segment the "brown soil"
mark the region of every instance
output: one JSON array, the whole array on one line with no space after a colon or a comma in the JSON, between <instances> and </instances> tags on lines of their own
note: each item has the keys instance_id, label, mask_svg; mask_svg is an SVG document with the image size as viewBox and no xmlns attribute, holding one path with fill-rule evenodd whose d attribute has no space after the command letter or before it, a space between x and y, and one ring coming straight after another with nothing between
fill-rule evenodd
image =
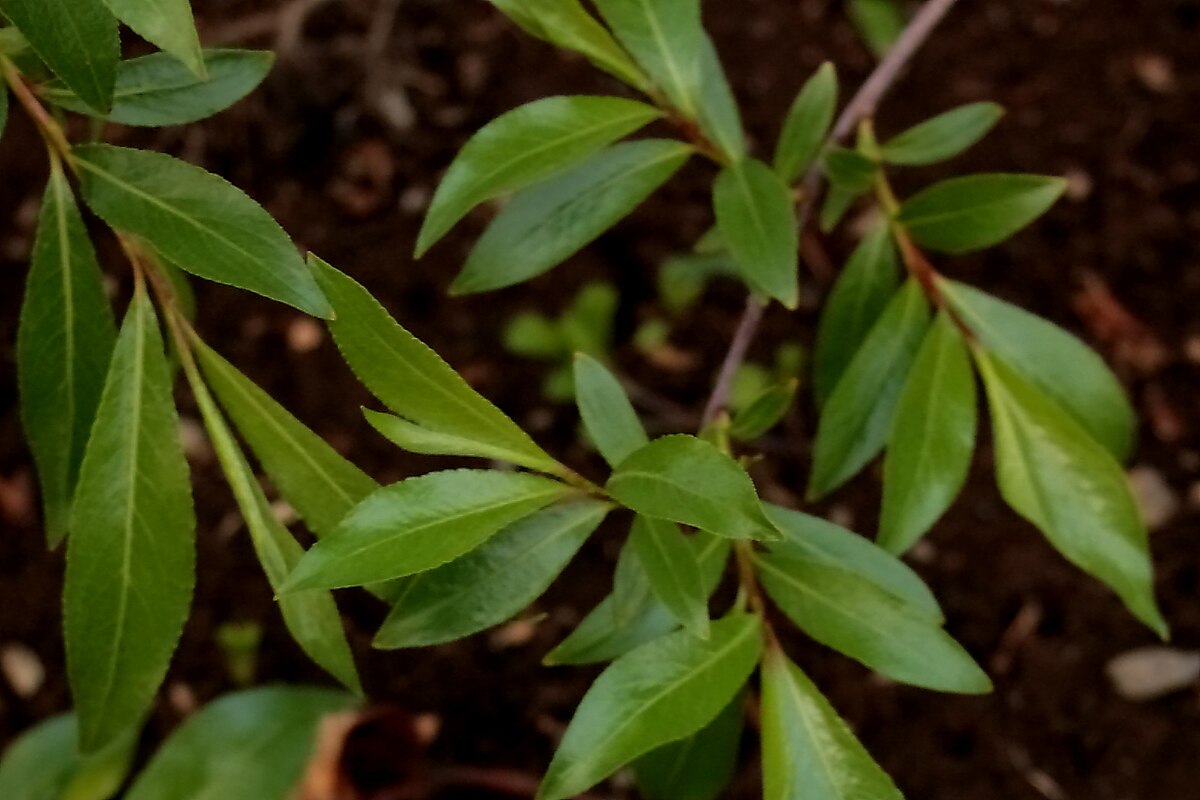
<instances>
[{"instance_id":1,"label":"brown soil","mask_svg":"<svg viewBox=\"0 0 1200 800\"><path fill-rule=\"evenodd\" d=\"M585 64L520 36L484 4L406 0L372 72L385 86L406 91L415 118L411 128L389 126L363 102L363 37L375 3L349 2L320 7L261 92L203 126L160 132L113 131L114 138L180 154L230 178L265 203L297 239L368 285L403 321L551 448L584 471L597 472L598 463L575 442L572 409L547 405L535 390L543 369L500 352L496 332L514 309L558 311L586 279L605 278L622 288L618 363L652 392L693 409L701 403L741 306L736 286L715 286L672 339L697 359L695 369L664 374L627 346L635 321L654 310L654 266L708 226L707 168L697 165L573 262L532 283L481 298L447 299L445 289L487 218L478 212L420 263L409 258L423 205L439 174L471 131L507 108L553 93L619 91ZM1010 110L997 132L950 168L954 171L1003 170L1071 174L1072 195L1029 231L990 253L939 263L946 272L1000 294L1081 333L1117 361L1145 422L1134 462L1160 473L1184 505L1152 535L1160 596L1177 647L1200 647L1199 559L1195 538L1200 482L1200 417L1195 410L1200 294L1200 2L1193 0L962 3L881 113L883 133L963 101L994 98ZM1200 696L1195 689L1138 704L1117 697L1102 670L1112 656L1153 641L1108 592L1072 568L1001 504L993 485L986 436L968 489L913 562L944 602L951 632L992 671L998 690L985 698L958 698L885 683L845 659L795 637L791 649L910 798L928 800L1194 798L1200 773ZM548 615L527 641L509 645L489 635L413 653L372 653L366 645L384 611L367 598L346 592L344 605L371 698L441 719L430 761L538 772L595 670L541 668L540 656L606 591L620 531L606 528L535 609ZM16 112L0 152L0 607L0 643L24 642L48 665L46 686L25 700L0 681L0 742L68 704L58 626L62 557L44 552L33 502L29 458L18 428L12 343L35 200L44 171L30 126ZM200 329L217 348L383 482L443 465L398 453L370 431L357 409L371 402L326 342L310 352L297 347L296 314L248 295L206 284L200 287ZM204 701L233 687L212 637L221 623L249 619L265 625L260 680L323 680L286 638L226 488L209 458L195 462L200 548L198 600L148 738L148 747L176 722L187 694ZM821 0L708 0L705 10L759 152L769 152L775 127L801 81L826 57L839 64L844 86L854 87L873 65L834 3ZM782 452L755 476L773 496L795 499L805 473L813 416L806 405L776 442ZM255 33L266 3L200 0L195 4L208 37ZM824 507L865 532L873 530L880 488L875 474L860 479ZM782 336L810 341L824 282L813 280L801 313L770 312L757 355ZM1146 329L1112 324L1114 309L1082 289L1088 276L1097 276ZM750 742L732 798L756 798L757 774ZM405 757L391 752L371 770L378 786ZM907 189L951 172L939 168L904 174ZM840 235L824 244L837 261L849 243ZM475 788L445 797L491 797Z\"/></svg>"}]
</instances>

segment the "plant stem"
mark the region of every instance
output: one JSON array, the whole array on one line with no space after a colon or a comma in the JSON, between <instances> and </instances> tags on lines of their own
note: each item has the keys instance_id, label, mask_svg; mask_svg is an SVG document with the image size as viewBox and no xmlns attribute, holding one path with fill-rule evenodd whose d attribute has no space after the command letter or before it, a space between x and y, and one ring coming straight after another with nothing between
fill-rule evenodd
<instances>
[{"instance_id":1,"label":"plant stem","mask_svg":"<svg viewBox=\"0 0 1200 800\"><path fill-rule=\"evenodd\" d=\"M61 126L53 119L31 91L14 64L7 58L0 56L0 72L13 93L38 128L49 149L57 153L70 168L74 170L71 146Z\"/></svg>"},{"instance_id":2,"label":"plant stem","mask_svg":"<svg viewBox=\"0 0 1200 800\"><path fill-rule=\"evenodd\" d=\"M707 427L724 409L729 397L737 371L745 359L748 350L755 337L766 306L765 301L750 293L736 331L725 356L702 416L701 427Z\"/></svg>"}]
</instances>

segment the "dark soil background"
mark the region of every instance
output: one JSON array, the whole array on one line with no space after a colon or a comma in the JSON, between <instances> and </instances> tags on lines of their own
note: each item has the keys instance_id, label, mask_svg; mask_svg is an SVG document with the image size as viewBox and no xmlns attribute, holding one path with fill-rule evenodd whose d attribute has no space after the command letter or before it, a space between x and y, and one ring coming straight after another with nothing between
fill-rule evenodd
<instances>
[{"instance_id":1,"label":"dark soil background","mask_svg":"<svg viewBox=\"0 0 1200 800\"><path fill-rule=\"evenodd\" d=\"M617 363L652 395L698 410L741 309L738 287L716 284L673 333L681 367L658 368L628 344L635 323L653 313L655 266L707 228L709 167L696 163L634 215L570 263L528 284L479 298L449 299L445 290L489 214L479 210L420 263L410 257L421 214L442 170L468 135L502 111L548 94L622 91L583 62L524 37L482 1L402 0L390 25L385 1L317 3L305 20L274 2L196 0L205 41L282 47L275 73L253 98L201 126L154 132L112 129L110 140L164 149L225 175L263 202L297 240L366 284L397 316L554 451L585 472L600 474L598 460L576 443L574 410L545 403L537 390L544 368L506 355L497 343L504 320L523 308L557 314L585 281L602 277L621 287ZM1160 598L1178 648L1200 648L1200 417L1196 410L1200 370L1200 28L1197 0L964 0L923 52L878 117L883 135L957 103L994 98L1010 111L994 134L951 166L901 174L905 191L956 171L1025 171L1069 175L1070 195L1036 225L998 249L937 266L1073 329L1107 355L1128 384L1144 424L1134 463L1148 507ZM797 637L790 648L910 798L934 800L1180 800L1197 796L1200 777L1200 694L1195 685L1148 703L1122 699L1105 676L1105 663L1120 653L1155 643L1109 592L1074 569L1002 505L992 484L990 442L985 434L969 489L911 560L944 602L951 632L992 672L997 692L981 699L947 696L887 683L851 662ZM595 670L540 667L540 658L607 589L621 531L611 526L593 541L534 611L545 619L420 652L375 653L367 645L385 610L358 593L343 593L343 605L371 698L418 715L432 765L501 768L536 777ZM21 286L45 164L31 127L15 110L0 155L0 647L31 647L47 674L32 695L0 680L0 743L68 704L59 622L62 556L43 547L30 462L18 425L13 347ZM312 322L257 297L206 284L199 287L200 329L213 345L380 481L390 481L449 463L402 455L368 429L357 408L372 403ZM145 742L149 750L191 706L235 688L214 635L228 621L255 621L265 626L257 680L325 681L287 639L229 494L202 442L193 442L200 550L197 603ZM739 97L756 151L769 154L778 122L802 81L825 59L834 59L850 92L874 65L836 3L819 0L707 0L705 14ZM799 501L814 415L806 402L773 439L772 456L755 477L772 498ZM363 786L393 785L413 765L413 746L386 724L359 733L356 776ZM781 337L809 342L830 273L818 261L800 313L772 309L754 355L765 361ZM818 509L865 532L874 531L880 487L873 471ZM754 739L750 735L732 798L758 797ZM841 233L818 244L835 264L851 242ZM128 274L108 243L103 248L120 290ZM443 791L442 798L490 798L486 790ZM183 414L194 421L192 400L181 392ZM613 784L604 796L627 797L628 787Z\"/></svg>"}]
</instances>

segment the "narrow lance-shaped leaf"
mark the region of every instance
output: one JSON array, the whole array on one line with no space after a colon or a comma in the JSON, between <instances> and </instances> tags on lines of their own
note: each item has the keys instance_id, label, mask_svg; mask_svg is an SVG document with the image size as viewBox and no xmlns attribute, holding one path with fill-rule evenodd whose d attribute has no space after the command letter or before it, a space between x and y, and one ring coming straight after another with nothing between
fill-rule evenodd
<instances>
[{"instance_id":1,"label":"narrow lance-shaped leaf","mask_svg":"<svg viewBox=\"0 0 1200 800\"><path fill-rule=\"evenodd\" d=\"M217 456L250 533L256 553L273 590L278 591L303 554L303 549L274 513L258 482L203 381L193 367L187 367L192 390ZM336 604L328 591L315 590L284 595L279 598L280 609L289 632L310 658L355 693L361 694L362 688Z\"/></svg>"},{"instance_id":2,"label":"narrow lance-shaped leaf","mask_svg":"<svg viewBox=\"0 0 1200 800\"><path fill-rule=\"evenodd\" d=\"M451 165L435 193L418 238L416 256L420 257L475 206L498 195L522 189L544 178L574 166L605 146L644 126L661 115L657 109L640 102L614 97L582 96L562 96L541 99L512 110L490 122L468 141Z\"/></svg>"},{"instance_id":3,"label":"narrow lance-shaped leaf","mask_svg":"<svg viewBox=\"0 0 1200 800\"><path fill-rule=\"evenodd\" d=\"M826 61L806 82L791 105L777 143L773 163L775 170L786 183L792 183L812 164L819 154L832 124L836 107L838 88L836 71L832 63Z\"/></svg>"},{"instance_id":4,"label":"narrow lance-shaped leaf","mask_svg":"<svg viewBox=\"0 0 1200 800\"><path fill-rule=\"evenodd\" d=\"M121 329L82 466L73 509L64 592L64 623L68 673L80 727L80 748L92 752L136 724L148 708L164 676L188 614L194 580L194 518L187 463L181 448L168 366L154 312L143 288L139 286Z\"/></svg>"},{"instance_id":5,"label":"narrow lance-shaped leaf","mask_svg":"<svg viewBox=\"0 0 1200 800\"><path fill-rule=\"evenodd\" d=\"M1111 587L1136 617L1162 636L1167 636L1167 627L1154 600L1152 568L1144 524L1124 475L1112 456L1054 402L997 357L978 347L974 352L987 391L994 429L997 479L1003 498L1016 512L1035 525L1068 560Z\"/></svg>"},{"instance_id":6,"label":"narrow lance-shaped leaf","mask_svg":"<svg viewBox=\"0 0 1200 800\"><path fill-rule=\"evenodd\" d=\"M139 730L132 728L105 747L88 756L81 756L78 749L78 728L74 715L63 714L40 723L11 742L0 759L0 796L8 800L108 800L115 795L127 776L134 757Z\"/></svg>"},{"instance_id":7,"label":"narrow lance-shaped leaf","mask_svg":"<svg viewBox=\"0 0 1200 800\"><path fill-rule=\"evenodd\" d=\"M0 138L2 138L6 127L8 116L9 106L8 91L4 88L0 88Z\"/></svg>"},{"instance_id":8,"label":"narrow lance-shaped leaf","mask_svg":"<svg viewBox=\"0 0 1200 800\"><path fill-rule=\"evenodd\" d=\"M949 159L966 150L983 138L995 125L1004 114L1003 108L996 103L980 102L962 106L934 117L899 134L883 144L882 155L887 162L900 165L926 165Z\"/></svg>"},{"instance_id":9,"label":"narrow lance-shaped leaf","mask_svg":"<svg viewBox=\"0 0 1200 800\"><path fill-rule=\"evenodd\" d=\"M1119 460L1127 457L1133 444L1137 423L1134 411L1120 382L1097 353L1076 337L1046 320L967 285L944 280L939 282L939 290L984 346L999 357L1058 404Z\"/></svg>"},{"instance_id":10,"label":"narrow lance-shaped leaf","mask_svg":"<svg viewBox=\"0 0 1200 800\"><path fill-rule=\"evenodd\" d=\"M762 647L761 623L755 615L735 613L713 624L710 638L706 641L684 630L646 644L621 658L604 671L585 696L565 734L539 790L538 800L566 800L594 785L631 760L662 745L692 735L713 720L741 688L755 667Z\"/></svg>"},{"instance_id":11,"label":"narrow lance-shaped leaf","mask_svg":"<svg viewBox=\"0 0 1200 800\"><path fill-rule=\"evenodd\" d=\"M596 5L601 15L621 43L674 105L687 116L695 116L698 107L697 98L701 49L705 32L701 24L700 0L597 0Z\"/></svg>"},{"instance_id":12,"label":"narrow lance-shaped leaf","mask_svg":"<svg viewBox=\"0 0 1200 800\"><path fill-rule=\"evenodd\" d=\"M541 471L561 474L566 470L502 412L474 389L431 349L398 324L364 287L313 255L309 259L338 316L327 324L343 357L360 381L393 412L433 431L482 444L489 458L503 450L507 461Z\"/></svg>"},{"instance_id":13,"label":"narrow lance-shaped leaf","mask_svg":"<svg viewBox=\"0 0 1200 800\"><path fill-rule=\"evenodd\" d=\"M117 21L101 0L0 0L0 13L18 28L39 58L67 84L79 97L96 111L105 112L110 108L120 48Z\"/></svg>"},{"instance_id":14,"label":"narrow lance-shaped leaf","mask_svg":"<svg viewBox=\"0 0 1200 800\"><path fill-rule=\"evenodd\" d=\"M104 118L121 124L135 126L164 126L185 124L209 117L227 108L243 98L261 83L273 64L273 55L266 51L234 50L205 50L204 59L208 78L198 78L174 57L162 52L123 61L118 65L112 107ZM79 113L96 114L64 82L55 81L38 88L39 95L48 102Z\"/></svg>"},{"instance_id":15,"label":"narrow lance-shaped leaf","mask_svg":"<svg viewBox=\"0 0 1200 800\"><path fill-rule=\"evenodd\" d=\"M650 441L628 397L617 378L597 360L578 352L574 361L574 376L576 400L584 426L590 438L607 462L613 467Z\"/></svg>"},{"instance_id":16,"label":"narrow lance-shaped leaf","mask_svg":"<svg viewBox=\"0 0 1200 800\"><path fill-rule=\"evenodd\" d=\"M631 534L623 544L618 554L613 576L613 589L611 594L613 621L618 627L626 625L633 621L642 609L646 607L650 598L654 596L651 589L649 579L634 546Z\"/></svg>"},{"instance_id":17,"label":"narrow lance-shaped leaf","mask_svg":"<svg viewBox=\"0 0 1200 800\"><path fill-rule=\"evenodd\" d=\"M656 749L639 758L633 765L638 791L645 800L715 800L727 789L736 769L739 746L744 724L743 698L738 694L711 723L693 735Z\"/></svg>"},{"instance_id":18,"label":"narrow lance-shaped leaf","mask_svg":"<svg viewBox=\"0 0 1200 800\"><path fill-rule=\"evenodd\" d=\"M897 40L905 27L905 16L898 0L850 0L848 10L850 18L862 38L877 58L882 58Z\"/></svg>"},{"instance_id":19,"label":"narrow lance-shaped leaf","mask_svg":"<svg viewBox=\"0 0 1200 800\"><path fill-rule=\"evenodd\" d=\"M685 536L674 523L638 515L631 530L630 541L653 592L680 622L701 638L708 638L710 627L707 604L707 594L704 590L703 579L698 561Z\"/></svg>"},{"instance_id":20,"label":"narrow lance-shaped leaf","mask_svg":"<svg viewBox=\"0 0 1200 800\"><path fill-rule=\"evenodd\" d=\"M741 441L751 441L761 436L777 425L784 417L793 404L799 383L797 379L792 379L783 383L772 386L763 392L744 409L736 414L730 428L730 436Z\"/></svg>"},{"instance_id":21,"label":"narrow lance-shaped leaf","mask_svg":"<svg viewBox=\"0 0 1200 800\"><path fill-rule=\"evenodd\" d=\"M922 345L897 404L884 463L883 500L878 539L880 546L896 555L904 552L916 542L949 507L965 482L971 461L976 430L976 400L975 383L966 344L947 312L940 312Z\"/></svg>"},{"instance_id":22,"label":"narrow lance-shaped leaf","mask_svg":"<svg viewBox=\"0 0 1200 800\"><path fill-rule=\"evenodd\" d=\"M763 789L763 800L903 800L903 796L883 769L876 763L812 681L778 649L771 649L764 656L762 675L761 722Z\"/></svg>"},{"instance_id":23,"label":"narrow lance-shaped leaf","mask_svg":"<svg viewBox=\"0 0 1200 800\"><path fill-rule=\"evenodd\" d=\"M48 541L53 547L66 535L72 497L88 438L97 410L116 335L112 313L103 288L103 278L85 227L60 164L54 160L41 208L17 336L17 352L22 422L37 467L45 512L45 526Z\"/></svg>"},{"instance_id":24,"label":"narrow lance-shaped leaf","mask_svg":"<svg viewBox=\"0 0 1200 800\"><path fill-rule=\"evenodd\" d=\"M345 693L316 688L279 686L259 688L222 697L186 719L152 758L126 796L126 800L195 800L206 797L228 800L286 800L294 790L314 749L320 721L326 716L344 711L353 706L353 698Z\"/></svg>"},{"instance_id":25,"label":"narrow lance-shaped leaf","mask_svg":"<svg viewBox=\"0 0 1200 800\"><path fill-rule=\"evenodd\" d=\"M890 430L896 404L929 322L930 312L920 286L911 279L894 297L875 324L838 382L822 412L814 446L813 468L808 491L811 499L822 497L853 476L883 448Z\"/></svg>"},{"instance_id":26,"label":"narrow lance-shaped leaf","mask_svg":"<svg viewBox=\"0 0 1200 800\"><path fill-rule=\"evenodd\" d=\"M205 64L189 0L103 0L113 14L143 38L179 59L197 78L206 78Z\"/></svg>"},{"instance_id":27,"label":"narrow lance-shaped leaf","mask_svg":"<svg viewBox=\"0 0 1200 800\"><path fill-rule=\"evenodd\" d=\"M502 622L520 612L545 591L611 509L611 505L591 498L553 506L509 525L473 552L434 570L407 578L392 610L376 634L373 645L381 649L417 647L453 641Z\"/></svg>"},{"instance_id":28,"label":"narrow lance-shaped leaf","mask_svg":"<svg viewBox=\"0 0 1200 800\"><path fill-rule=\"evenodd\" d=\"M778 175L762 162L752 159L746 159L723 170L715 180L713 199L718 229L739 267L744 280L756 291L778 300L789 308L795 308L798 298L798 228L790 192Z\"/></svg>"},{"instance_id":29,"label":"narrow lance-shaped leaf","mask_svg":"<svg viewBox=\"0 0 1200 800\"><path fill-rule=\"evenodd\" d=\"M698 100L699 106L698 121L702 130L719 148L726 158L733 162L740 161L746 154L745 135L738 105L714 44L709 36L705 33L700 46L700 79Z\"/></svg>"},{"instance_id":30,"label":"narrow lance-shaped leaf","mask_svg":"<svg viewBox=\"0 0 1200 800\"><path fill-rule=\"evenodd\" d=\"M317 588L336 588L364 585L422 572L440 566L476 548L503 527L550 504L573 491L569 486L547 478L523 473L463 469L437 472L409 479L378 490L363 501L342 522L334 534L314 544L291 574L281 593Z\"/></svg>"},{"instance_id":31,"label":"narrow lance-shaped leaf","mask_svg":"<svg viewBox=\"0 0 1200 800\"><path fill-rule=\"evenodd\" d=\"M965 650L941 628L938 621L858 574L826 563L792 553L759 555L755 558L758 574L769 596L799 628L816 640L898 681L944 692L983 693L991 690L990 680Z\"/></svg>"},{"instance_id":32,"label":"narrow lance-shaped leaf","mask_svg":"<svg viewBox=\"0 0 1200 800\"><path fill-rule=\"evenodd\" d=\"M97 215L116 228L139 236L171 263L197 276L252 291L319 317L330 316L330 307L287 235L262 207L224 179L164 154L105 145L75 146L74 159L80 171L84 199Z\"/></svg>"},{"instance_id":33,"label":"narrow lance-shaped leaf","mask_svg":"<svg viewBox=\"0 0 1200 800\"><path fill-rule=\"evenodd\" d=\"M814 391L819 407L826 403L842 375L899 286L900 276L897 254L887 224L878 224L867 234L849 257L825 304L817 330L814 354Z\"/></svg>"},{"instance_id":34,"label":"narrow lance-shaped leaf","mask_svg":"<svg viewBox=\"0 0 1200 800\"><path fill-rule=\"evenodd\" d=\"M455 295L482 292L513 285L543 273L560 264L624 218L678 171L694 151L690 145L672 140L647 139L616 144L593 155L584 162L515 196L497 215L471 251L462 270L450 288Z\"/></svg>"},{"instance_id":35,"label":"narrow lance-shaped leaf","mask_svg":"<svg viewBox=\"0 0 1200 800\"><path fill-rule=\"evenodd\" d=\"M1005 240L1046 212L1065 191L1066 183L1062 178L1012 174L982 174L949 179L929 187L903 203L898 219L918 243L934 250L957 254L987 248Z\"/></svg>"},{"instance_id":36,"label":"narrow lance-shaped leaf","mask_svg":"<svg viewBox=\"0 0 1200 800\"><path fill-rule=\"evenodd\" d=\"M607 488L617 501L639 513L696 527L731 539L777 539L780 535L763 511L750 477L738 463L706 441L688 435L672 435L655 440L636 451L619 464L608 481Z\"/></svg>"}]
</instances>

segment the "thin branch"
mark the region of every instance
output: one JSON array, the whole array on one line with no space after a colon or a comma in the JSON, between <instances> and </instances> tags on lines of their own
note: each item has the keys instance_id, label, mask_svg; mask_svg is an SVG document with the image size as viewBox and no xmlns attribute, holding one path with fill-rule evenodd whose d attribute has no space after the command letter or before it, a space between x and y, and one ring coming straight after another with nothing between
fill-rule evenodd
<instances>
[{"instance_id":1,"label":"thin branch","mask_svg":"<svg viewBox=\"0 0 1200 800\"><path fill-rule=\"evenodd\" d=\"M745 359L748 350L755 337L765 309L765 303L752 294L747 298L746 305L715 382L702 416L701 427L706 427L723 411L730 395L737 371Z\"/></svg>"}]
</instances>

